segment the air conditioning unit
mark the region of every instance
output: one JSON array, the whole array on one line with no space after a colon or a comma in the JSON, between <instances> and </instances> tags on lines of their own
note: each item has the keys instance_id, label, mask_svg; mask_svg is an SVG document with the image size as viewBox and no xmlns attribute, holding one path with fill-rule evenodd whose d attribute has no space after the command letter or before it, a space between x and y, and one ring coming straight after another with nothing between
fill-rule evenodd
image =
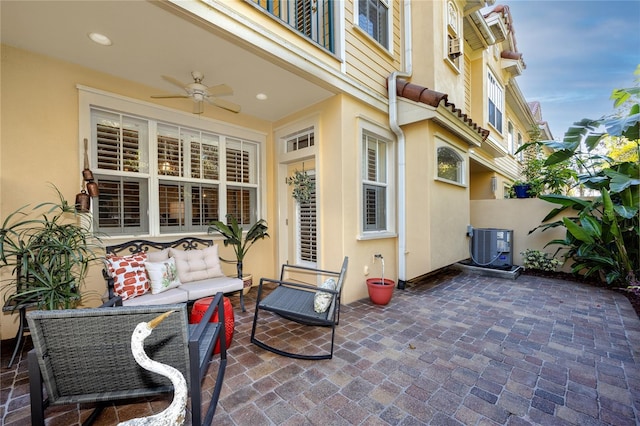
<instances>
[{"instance_id":1,"label":"air conditioning unit","mask_svg":"<svg viewBox=\"0 0 640 426\"><path fill-rule=\"evenodd\" d=\"M462 52L461 47L460 38L454 38L450 37L448 41L448 54L449 58L453 60L454 59L460 56L461 56Z\"/></svg>"},{"instance_id":2,"label":"air conditioning unit","mask_svg":"<svg viewBox=\"0 0 640 426\"><path fill-rule=\"evenodd\" d=\"M511 267L513 263L512 244L513 230L486 228L484 229L474 229L472 240L472 262L481 266Z\"/></svg>"}]
</instances>

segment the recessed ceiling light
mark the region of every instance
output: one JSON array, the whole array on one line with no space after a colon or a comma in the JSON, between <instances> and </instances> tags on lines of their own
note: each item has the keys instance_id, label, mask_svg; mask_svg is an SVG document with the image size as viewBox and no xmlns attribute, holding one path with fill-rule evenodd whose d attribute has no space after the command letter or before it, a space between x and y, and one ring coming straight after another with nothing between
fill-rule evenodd
<instances>
[{"instance_id":1,"label":"recessed ceiling light","mask_svg":"<svg viewBox=\"0 0 640 426\"><path fill-rule=\"evenodd\" d=\"M262 93L258 93L256 96L257 99L260 100L265 100L269 97L266 94Z\"/></svg>"},{"instance_id":2,"label":"recessed ceiling light","mask_svg":"<svg viewBox=\"0 0 640 426\"><path fill-rule=\"evenodd\" d=\"M106 36L102 34L93 32L88 34L89 38L96 43L101 45L108 46L112 45L112 41Z\"/></svg>"}]
</instances>

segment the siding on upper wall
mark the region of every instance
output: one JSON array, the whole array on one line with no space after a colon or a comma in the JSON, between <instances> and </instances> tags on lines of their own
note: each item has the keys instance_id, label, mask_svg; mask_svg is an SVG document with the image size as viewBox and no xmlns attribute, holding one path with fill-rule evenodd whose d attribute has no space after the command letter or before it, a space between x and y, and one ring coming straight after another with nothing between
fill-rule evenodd
<instances>
[{"instance_id":1,"label":"siding on upper wall","mask_svg":"<svg viewBox=\"0 0 640 426\"><path fill-rule=\"evenodd\" d=\"M401 63L402 43L400 25L401 21L400 2L396 1L391 2L393 10L392 15L393 22L391 39L392 45L392 53L388 51L379 45L364 32L359 29L354 21L354 2L350 1L346 3L345 12L346 74L361 84L385 96L387 92L386 85L386 80L393 71L400 69Z\"/></svg>"},{"instance_id":2,"label":"siding on upper wall","mask_svg":"<svg viewBox=\"0 0 640 426\"><path fill-rule=\"evenodd\" d=\"M471 116L472 111L471 104L471 60L467 55L463 55L464 59L464 83L465 95L464 108L463 112Z\"/></svg>"}]
</instances>

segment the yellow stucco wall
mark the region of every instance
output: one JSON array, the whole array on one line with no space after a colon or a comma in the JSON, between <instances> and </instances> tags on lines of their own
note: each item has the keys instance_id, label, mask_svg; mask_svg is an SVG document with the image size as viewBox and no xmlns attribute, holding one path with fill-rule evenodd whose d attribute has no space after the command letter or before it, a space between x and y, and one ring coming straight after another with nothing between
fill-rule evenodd
<instances>
[{"instance_id":1,"label":"yellow stucco wall","mask_svg":"<svg viewBox=\"0 0 640 426\"><path fill-rule=\"evenodd\" d=\"M79 120L77 83L149 102L154 89L81 67L11 47L2 44L1 48L2 60L1 90L2 96L0 154L0 216L3 220L9 213L26 204L35 205L43 201L55 201L56 195L49 183L55 184L69 202L73 202L81 184L82 158L78 132ZM245 270L258 276L273 276L276 268L273 255L273 240L266 240L258 243L247 255ZM85 306L98 306L105 287L98 265L90 270L86 283ZM266 133L270 132L270 124L250 118L222 112L225 121ZM12 338L17 329L17 315L2 313L0 317L0 339ZM221 257L233 258L232 251L221 246ZM272 184L271 171L267 168L267 194ZM2 280L11 279L5 267L2 271ZM205 116L216 118L217 111L210 110ZM271 223L273 211L268 209L266 220ZM105 239L104 244L121 241ZM267 162L272 155L267 147ZM163 237L164 241L176 239ZM166 101L156 102L167 105Z\"/></svg>"},{"instance_id":2,"label":"yellow stucco wall","mask_svg":"<svg viewBox=\"0 0 640 426\"><path fill-rule=\"evenodd\" d=\"M149 102L154 89L91 70L11 47L2 46L2 129L0 151L1 164L0 201L2 218L23 204L51 200L55 195L47 184L52 181L71 202L80 189L82 162L78 131L79 122L77 84ZM368 276L379 276L379 264L373 264L373 254L380 253L385 257L385 276L397 279L396 238L358 241L360 199L357 195L359 190L360 135L358 117L366 117L384 127L388 121L384 112L366 107L359 100L345 96L337 96L301 112L297 115L319 114L319 130L320 144L318 153L320 169L321 241L320 247L323 267L339 268L344 254L350 256L350 266L342 302L347 303L367 296L365 281ZM277 275L279 266L276 261L276 243L278 235L276 192L273 176L276 165L276 149L271 136L272 124L239 115L223 114L217 117L213 109L204 115L251 128L268 135L265 148L267 215L271 239L257 243L245 259L245 271L256 277ZM84 306L98 306L105 289L100 264L90 269L86 282ZM17 316L4 313L0 317L0 339L12 338L17 328ZM103 244L116 244L131 238L104 239ZM221 247L221 257L233 258L230 249ZM163 236L156 239L167 241L175 237ZM3 270L3 279L7 279L8 271ZM157 100L158 104L167 104L167 100ZM231 274L233 268L224 271Z\"/></svg>"},{"instance_id":3,"label":"yellow stucco wall","mask_svg":"<svg viewBox=\"0 0 640 426\"><path fill-rule=\"evenodd\" d=\"M550 241L556 239L564 239L565 229L560 227L543 231L537 230L531 234L528 232L541 224L542 220L557 205L535 198L528 198L524 199L471 200L471 224L477 228L490 228L509 229L513 230L513 264L522 265L522 257L520 253L527 249L538 250L553 254L558 246L543 247ZM565 265L563 270L570 271L569 265ZM560 216L573 214L571 212L566 212ZM556 256L560 260L560 255Z\"/></svg>"},{"instance_id":4,"label":"yellow stucco wall","mask_svg":"<svg viewBox=\"0 0 640 426\"><path fill-rule=\"evenodd\" d=\"M407 186L407 280L416 277L464 259L468 251L463 237L469 222L469 192L466 184L458 185L438 180L436 169L436 151L439 144L446 143L457 151L461 156L466 158L468 148L456 141L457 139L447 130L430 121L425 121L408 126L404 129L406 138Z\"/></svg>"}]
</instances>

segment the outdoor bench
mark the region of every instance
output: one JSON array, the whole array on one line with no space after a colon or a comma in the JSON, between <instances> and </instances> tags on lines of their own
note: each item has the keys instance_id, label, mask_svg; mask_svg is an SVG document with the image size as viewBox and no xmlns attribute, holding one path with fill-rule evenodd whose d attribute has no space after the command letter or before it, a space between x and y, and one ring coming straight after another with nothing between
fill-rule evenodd
<instances>
[{"instance_id":1,"label":"outdoor bench","mask_svg":"<svg viewBox=\"0 0 640 426\"><path fill-rule=\"evenodd\" d=\"M161 242L142 240L132 240L119 244L107 246L103 272L107 287L106 300L118 296L122 297L122 306L157 305L192 302L205 297L209 297L221 292L225 294L239 292L242 312L245 311L243 292L243 281L239 270L239 277L227 277L222 271L220 262L235 263L222 259L218 256L218 245L211 240L189 237L167 242Z\"/></svg>"}]
</instances>

